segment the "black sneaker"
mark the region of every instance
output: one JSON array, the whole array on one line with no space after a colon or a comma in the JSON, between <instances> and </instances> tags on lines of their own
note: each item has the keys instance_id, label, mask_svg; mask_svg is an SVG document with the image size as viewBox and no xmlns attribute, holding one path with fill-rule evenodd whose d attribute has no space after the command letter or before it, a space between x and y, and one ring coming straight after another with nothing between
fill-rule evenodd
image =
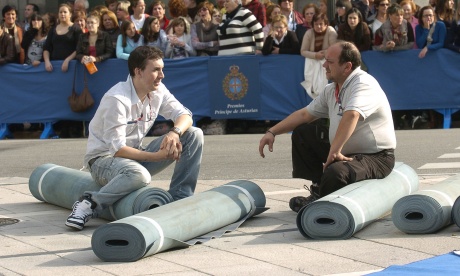
<instances>
[{"instance_id":1,"label":"black sneaker","mask_svg":"<svg viewBox=\"0 0 460 276\"><path fill-rule=\"evenodd\" d=\"M80 201L76 201L73 206L72 208L72 212L68 217L65 224L66 226L80 230L84 228L85 223L89 221L89 219L93 217L94 211L95 206L96 208L96 203L90 200L92 199L88 198L84 198Z\"/></svg>"},{"instance_id":2,"label":"black sneaker","mask_svg":"<svg viewBox=\"0 0 460 276\"><path fill-rule=\"evenodd\" d=\"M319 199L319 188L318 184L314 183L309 187L305 185L304 184L304 188L309 191L311 195L307 197L302 196L298 196L291 198L289 202L289 206L294 212L298 212L301 208Z\"/></svg>"}]
</instances>

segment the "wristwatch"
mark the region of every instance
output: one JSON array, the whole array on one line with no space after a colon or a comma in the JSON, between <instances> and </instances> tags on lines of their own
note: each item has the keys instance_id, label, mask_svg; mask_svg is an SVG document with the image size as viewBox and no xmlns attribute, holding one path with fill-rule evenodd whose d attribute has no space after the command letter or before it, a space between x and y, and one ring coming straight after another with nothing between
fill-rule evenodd
<instances>
[{"instance_id":1,"label":"wristwatch","mask_svg":"<svg viewBox=\"0 0 460 276\"><path fill-rule=\"evenodd\" d=\"M179 135L179 138L182 134L182 132L180 128L176 127L173 127L169 130Z\"/></svg>"}]
</instances>

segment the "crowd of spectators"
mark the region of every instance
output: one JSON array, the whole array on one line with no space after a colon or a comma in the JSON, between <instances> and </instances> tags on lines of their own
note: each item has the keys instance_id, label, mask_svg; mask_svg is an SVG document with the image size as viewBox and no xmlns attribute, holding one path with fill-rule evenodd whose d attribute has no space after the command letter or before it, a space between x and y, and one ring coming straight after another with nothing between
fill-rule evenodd
<instances>
[{"instance_id":1,"label":"crowd of spectators","mask_svg":"<svg viewBox=\"0 0 460 276\"><path fill-rule=\"evenodd\" d=\"M61 70L66 73L70 61L77 58L81 63L92 62L102 62L108 58L128 59L130 52L140 45L158 46L165 54L165 58L186 58L192 56L252 55L295 54L320 63L324 60L324 51L337 40L345 40L354 43L360 51L374 50L388 52L420 48L419 59L440 48L460 52L460 15L453 0L431 0L423 7L419 7L411 0L399 0L392 4L390 0L336 0L335 5L335 16L328 19L327 1L321 0L317 4L309 3L297 11L294 7L294 0L217 0L213 3L206 0L169 0L167 6L160 0L153 0L148 7L144 0L105 0L105 5L99 5L90 9L88 0L74 0L60 5L57 14L50 12L42 13L37 5L30 3L25 6L22 20L18 21L18 10L9 4L2 8L2 22L0 30L0 64L17 63L38 66L42 63L47 71L54 71L51 60L63 60ZM431 127L435 127L437 123L427 110L420 113L404 112L395 114L395 128L403 125L398 119L407 120L406 125L416 128L418 122L431 121ZM310 82L311 73L305 71L305 82ZM319 92L311 90L309 95Z\"/></svg>"}]
</instances>

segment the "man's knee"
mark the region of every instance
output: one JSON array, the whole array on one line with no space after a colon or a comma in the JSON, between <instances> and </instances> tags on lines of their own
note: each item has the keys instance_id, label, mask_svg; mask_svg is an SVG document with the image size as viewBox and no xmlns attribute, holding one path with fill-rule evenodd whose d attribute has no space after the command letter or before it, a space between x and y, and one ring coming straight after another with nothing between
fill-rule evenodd
<instances>
[{"instance_id":1,"label":"man's knee","mask_svg":"<svg viewBox=\"0 0 460 276\"><path fill-rule=\"evenodd\" d=\"M146 186L150 184L151 180L151 176L148 170L144 167L139 164L134 166L129 166L122 171L121 174L123 174L128 180L131 184L139 188L145 187Z\"/></svg>"},{"instance_id":2,"label":"man's knee","mask_svg":"<svg viewBox=\"0 0 460 276\"><path fill-rule=\"evenodd\" d=\"M200 145L202 145L204 142L204 135L202 129L196 127L190 126L184 134L188 136L188 140L189 139Z\"/></svg>"}]
</instances>

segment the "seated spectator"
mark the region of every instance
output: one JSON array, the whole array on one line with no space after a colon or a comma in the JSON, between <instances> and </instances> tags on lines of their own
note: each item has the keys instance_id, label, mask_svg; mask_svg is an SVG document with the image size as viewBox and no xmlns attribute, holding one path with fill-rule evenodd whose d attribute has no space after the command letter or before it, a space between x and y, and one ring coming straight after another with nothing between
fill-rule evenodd
<instances>
[{"instance_id":1,"label":"seated spectator","mask_svg":"<svg viewBox=\"0 0 460 276\"><path fill-rule=\"evenodd\" d=\"M311 3L306 5L303 9L304 23L302 24L298 24L296 27L295 32L299 41L302 41L305 34L307 30L313 28L313 19L314 15L319 14L319 10L317 6Z\"/></svg>"},{"instance_id":2,"label":"seated spectator","mask_svg":"<svg viewBox=\"0 0 460 276\"><path fill-rule=\"evenodd\" d=\"M313 17L313 29L308 30L305 34L301 46L301 55L305 57L305 67L304 74L305 80L301 83L310 97L315 98L324 88L327 84L326 72L322 65L323 65L326 51L329 47L337 41L337 33L333 27L329 26L329 22L325 14L318 14Z\"/></svg>"},{"instance_id":3,"label":"seated spectator","mask_svg":"<svg viewBox=\"0 0 460 276\"><path fill-rule=\"evenodd\" d=\"M212 16L212 21L215 25L219 25L222 21L222 15L220 11L216 9L214 9L211 16Z\"/></svg>"},{"instance_id":4,"label":"seated spectator","mask_svg":"<svg viewBox=\"0 0 460 276\"><path fill-rule=\"evenodd\" d=\"M137 32L141 33L145 20L150 16L144 12L146 7L144 0L132 0L132 4L130 7L132 11L132 13L130 17L129 16L131 22L133 22Z\"/></svg>"},{"instance_id":5,"label":"seated spectator","mask_svg":"<svg viewBox=\"0 0 460 276\"><path fill-rule=\"evenodd\" d=\"M227 12L224 16L222 21L217 30L219 38L219 49L218 56L231 55L256 54L256 51L260 52L263 46L263 34L262 27L253 14L249 10L242 8L240 0L229 0L224 3Z\"/></svg>"},{"instance_id":6,"label":"seated spectator","mask_svg":"<svg viewBox=\"0 0 460 276\"><path fill-rule=\"evenodd\" d=\"M91 62L98 63L103 61L109 58L113 57L114 49L112 42L110 38L109 34L99 29L100 20L98 16L94 15L90 15L87 19L87 24L88 32L81 34L77 47L76 59L78 59L82 64L86 64Z\"/></svg>"},{"instance_id":7,"label":"seated spectator","mask_svg":"<svg viewBox=\"0 0 460 276\"><path fill-rule=\"evenodd\" d=\"M263 27L264 39L267 37L271 29L271 22L273 17L281 14L281 9L279 5L275 4L270 4L266 9L266 14L267 24Z\"/></svg>"},{"instance_id":8,"label":"seated spectator","mask_svg":"<svg viewBox=\"0 0 460 276\"><path fill-rule=\"evenodd\" d=\"M54 27L49 31L44 47L43 56L45 63L45 67L48 72L53 71L53 67L50 61L53 60L63 60L61 68L62 72L67 72L68 68L69 62L75 58L76 52L76 47L81 33L82 33L79 27L75 26L71 20L72 12L72 8L66 4L61 4L59 7L59 24Z\"/></svg>"},{"instance_id":9,"label":"seated spectator","mask_svg":"<svg viewBox=\"0 0 460 276\"><path fill-rule=\"evenodd\" d=\"M41 15L37 14L32 14L31 19L31 26L28 31L25 32L23 40L20 46L23 48L26 55L25 59L25 63L29 65L38 66L43 60L43 50L45 42L46 42L47 34Z\"/></svg>"},{"instance_id":10,"label":"seated spectator","mask_svg":"<svg viewBox=\"0 0 460 276\"><path fill-rule=\"evenodd\" d=\"M105 5L107 8L109 10L115 14L116 14L117 10L118 2L118 0L105 0Z\"/></svg>"},{"instance_id":11,"label":"seated spectator","mask_svg":"<svg viewBox=\"0 0 460 276\"><path fill-rule=\"evenodd\" d=\"M375 0L373 5L377 8L376 9L375 13L369 17L368 18L368 23L372 33L371 32L372 38L373 42L375 38L375 34L380 27L387 21L387 9L390 5L390 1L388 0Z\"/></svg>"},{"instance_id":12,"label":"seated spectator","mask_svg":"<svg viewBox=\"0 0 460 276\"><path fill-rule=\"evenodd\" d=\"M75 25L79 27L82 32L82 33L86 33L88 31L86 27L86 20L87 16L85 11L79 10L78 10L74 12L72 18L72 23L73 21Z\"/></svg>"},{"instance_id":13,"label":"seated spectator","mask_svg":"<svg viewBox=\"0 0 460 276\"><path fill-rule=\"evenodd\" d=\"M192 45L196 51L198 56L216 56L218 52L219 48L219 44L218 40L217 29L218 25L212 22L211 15L216 10L211 2L207 1L200 3L200 8L198 14L201 20L191 25L191 41Z\"/></svg>"},{"instance_id":14,"label":"seated spectator","mask_svg":"<svg viewBox=\"0 0 460 276\"><path fill-rule=\"evenodd\" d=\"M304 23L304 19L303 15L294 9L294 0L278 0L278 4L281 8L281 13L286 16L286 17L288 21L288 29L292 31L295 31L296 27L298 24L302 24Z\"/></svg>"},{"instance_id":15,"label":"seated spectator","mask_svg":"<svg viewBox=\"0 0 460 276\"><path fill-rule=\"evenodd\" d=\"M10 34L13 40L14 48L14 62L24 64L25 59L25 55L24 51L21 47L21 43L23 38L23 29L16 23L17 19L17 11L15 7L9 5L3 6L2 12L3 22L2 27L4 32Z\"/></svg>"},{"instance_id":16,"label":"seated spectator","mask_svg":"<svg viewBox=\"0 0 460 276\"><path fill-rule=\"evenodd\" d=\"M15 56L14 52L15 53L13 40L12 36L7 33L2 29L4 28L0 28L0 65L2 65L8 63L14 62Z\"/></svg>"},{"instance_id":17,"label":"seated spectator","mask_svg":"<svg viewBox=\"0 0 460 276\"><path fill-rule=\"evenodd\" d=\"M400 5L404 11L404 15L403 18L408 22L411 24L414 34L414 39L416 42L416 35L415 28L418 24L418 20L414 15L416 11L416 6L414 2L409 0L405 0L400 3ZM414 47L412 48L416 49L418 44L414 43Z\"/></svg>"},{"instance_id":18,"label":"seated spectator","mask_svg":"<svg viewBox=\"0 0 460 276\"><path fill-rule=\"evenodd\" d=\"M266 10L264 5L258 0L242 0L242 6L247 9L250 10L257 20L262 26L263 28L266 24Z\"/></svg>"},{"instance_id":19,"label":"seated spectator","mask_svg":"<svg viewBox=\"0 0 460 276\"><path fill-rule=\"evenodd\" d=\"M165 53L165 57L173 59L178 59L187 57L192 56L196 56L196 52L192 45L191 41L190 30L190 26L187 19L183 17L179 17L172 20L169 27L173 30L173 34L168 37L168 42Z\"/></svg>"},{"instance_id":20,"label":"seated spectator","mask_svg":"<svg viewBox=\"0 0 460 276\"><path fill-rule=\"evenodd\" d=\"M121 32L121 30L119 26L118 21L115 14L109 10L102 13L101 18L102 23L101 26L101 30L104 31L108 33L112 42L113 48L114 49L116 49L117 39ZM113 57L115 57L115 50L114 53Z\"/></svg>"},{"instance_id":21,"label":"seated spectator","mask_svg":"<svg viewBox=\"0 0 460 276\"><path fill-rule=\"evenodd\" d=\"M129 10L131 4L130 2L125 0L120 0L122 1L118 1L118 3L116 15L117 15L118 24L121 28L122 25L122 22L129 21L130 21L130 17Z\"/></svg>"},{"instance_id":22,"label":"seated spectator","mask_svg":"<svg viewBox=\"0 0 460 276\"><path fill-rule=\"evenodd\" d=\"M153 1L148 10L150 12L149 14L159 19L160 23L160 28L165 31L168 26L170 21L165 15L165 5L163 1L159 0L154 0L156 1Z\"/></svg>"},{"instance_id":23,"label":"seated spectator","mask_svg":"<svg viewBox=\"0 0 460 276\"><path fill-rule=\"evenodd\" d=\"M300 44L295 33L295 32L287 30L287 18L283 15L278 15L273 18L271 23L272 29L265 41L262 50L263 55L278 54L291 54L296 55L300 54Z\"/></svg>"},{"instance_id":24,"label":"seated spectator","mask_svg":"<svg viewBox=\"0 0 460 276\"><path fill-rule=\"evenodd\" d=\"M118 37L116 48L116 58L128 60L130 53L136 48L143 45L143 36L136 31L135 27L133 22L129 21L123 21L121 27L121 33Z\"/></svg>"},{"instance_id":25,"label":"seated spectator","mask_svg":"<svg viewBox=\"0 0 460 276\"><path fill-rule=\"evenodd\" d=\"M340 25L346 23L347 20L346 15L348 11L352 8L351 2L346 0L338 0L336 3L336 10L335 17L331 24L332 28L333 26L336 31L338 31Z\"/></svg>"},{"instance_id":26,"label":"seated spectator","mask_svg":"<svg viewBox=\"0 0 460 276\"><path fill-rule=\"evenodd\" d=\"M370 50L371 42L371 36L369 28L367 24L363 20L361 12L356 8L352 8L346 13L347 22L339 27L337 39L351 42L358 48L360 52Z\"/></svg>"},{"instance_id":27,"label":"seated spectator","mask_svg":"<svg viewBox=\"0 0 460 276\"><path fill-rule=\"evenodd\" d=\"M404 19L403 20L403 16L404 10L397 4L392 4L387 10L387 12L389 19L379 28L375 34L374 40L374 44L373 49L379 51L390 51L407 50L413 48L414 40L414 35L411 24Z\"/></svg>"},{"instance_id":28,"label":"seated spectator","mask_svg":"<svg viewBox=\"0 0 460 276\"><path fill-rule=\"evenodd\" d=\"M442 21L436 21L433 8L430 6L426 6L420 9L420 14L419 23L416 27L416 34L417 40L416 42L419 49L422 49L419 54L419 58L424 58L429 51L437 50L443 47L446 36L446 27Z\"/></svg>"},{"instance_id":29,"label":"seated spectator","mask_svg":"<svg viewBox=\"0 0 460 276\"><path fill-rule=\"evenodd\" d=\"M454 18L454 20L450 29L447 33L445 43L445 48L449 49L456 52L460 52L460 8L459 8Z\"/></svg>"},{"instance_id":30,"label":"seated spectator","mask_svg":"<svg viewBox=\"0 0 460 276\"><path fill-rule=\"evenodd\" d=\"M142 29L143 41L144 45L156 47L160 49L164 54L168 43L168 39L166 33L160 27L159 21L156 17L152 16L147 18ZM171 26L171 24L168 25Z\"/></svg>"}]
</instances>

